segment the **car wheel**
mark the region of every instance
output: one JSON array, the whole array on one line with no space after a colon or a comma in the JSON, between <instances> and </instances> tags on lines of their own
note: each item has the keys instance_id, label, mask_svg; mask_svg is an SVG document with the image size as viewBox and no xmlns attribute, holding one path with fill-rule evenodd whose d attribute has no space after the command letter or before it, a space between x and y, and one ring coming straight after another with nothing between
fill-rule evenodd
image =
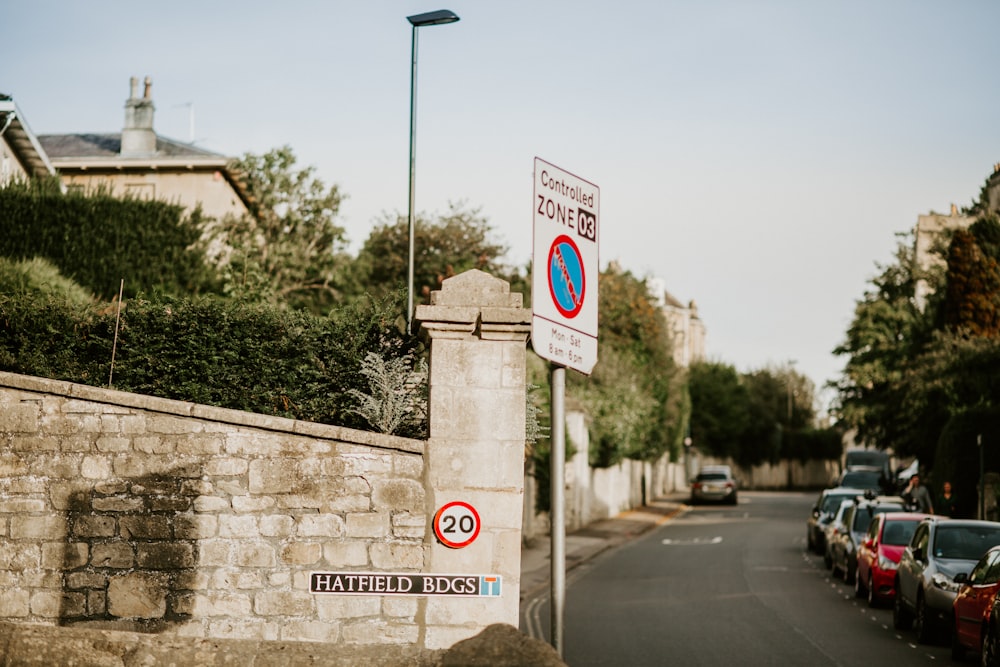
<instances>
[{"instance_id":1,"label":"car wheel","mask_svg":"<svg viewBox=\"0 0 1000 667\"><path fill-rule=\"evenodd\" d=\"M904 606L899 591L898 581L896 587L896 594L893 607L893 627L897 630L908 630L912 627L913 619L912 614Z\"/></svg>"},{"instance_id":2,"label":"car wheel","mask_svg":"<svg viewBox=\"0 0 1000 667\"><path fill-rule=\"evenodd\" d=\"M865 597L866 588L860 573L856 566L853 577L855 594L855 598L860 598Z\"/></svg>"},{"instance_id":3,"label":"car wheel","mask_svg":"<svg viewBox=\"0 0 1000 667\"><path fill-rule=\"evenodd\" d=\"M879 605L879 601L876 595L873 584L873 579L871 573L869 573L866 586L868 608L874 608Z\"/></svg>"},{"instance_id":4,"label":"car wheel","mask_svg":"<svg viewBox=\"0 0 1000 667\"><path fill-rule=\"evenodd\" d=\"M922 644L929 644L933 642L934 635L931 618L930 618L923 595L918 594L916 610L913 626L916 633L918 642Z\"/></svg>"},{"instance_id":5,"label":"car wheel","mask_svg":"<svg viewBox=\"0 0 1000 667\"><path fill-rule=\"evenodd\" d=\"M846 584L854 584L856 580L855 576L855 572L853 568L851 568L849 561L845 559L845 563L842 571L843 579Z\"/></svg>"}]
</instances>

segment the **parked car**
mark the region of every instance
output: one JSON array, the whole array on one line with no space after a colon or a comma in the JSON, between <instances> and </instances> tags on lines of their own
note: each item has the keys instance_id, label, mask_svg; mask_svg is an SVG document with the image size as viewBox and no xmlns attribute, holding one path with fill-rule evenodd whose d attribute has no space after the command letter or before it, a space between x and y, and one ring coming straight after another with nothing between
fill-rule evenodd
<instances>
[{"instance_id":1,"label":"parked car","mask_svg":"<svg viewBox=\"0 0 1000 667\"><path fill-rule=\"evenodd\" d=\"M850 500L862 494L864 490L848 487L836 487L822 490L807 520L807 545L809 550L821 555L825 555L826 549L825 532L827 527L833 519L842 500Z\"/></svg>"},{"instance_id":2,"label":"parked car","mask_svg":"<svg viewBox=\"0 0 1000 667\"><path fill-rule=\"evenodd\" d=\"M867 597L868 607L875 607L885 603L891 603L895 596L894 580L902 552L911 539L919 522L930 515L913 512L888 512L874 516L864 538L859 545L855 577L855 593L857 597Z\"/></svg>"},{"instance_id":3,"label":"parked car","mask_svg":"<svg viewBox=\"0 0 1000 667\"><path fill-rule=\"evenodd\" d=\"M858 488L864 490L870 490L875 493L882 493L885 488L885 481L882 471L878 468L857 468L844 471L838 480L837 486Z\"/></svg>"},{"instance_id":4,"label":"parked car","mask_svg":"<svg viewBox=\"0 0 1000 667\"><path fill-rule=\"evenodd\" d=\"M833 563L831 550L831 546L836 540L839 535L847 530L845 522L845 517L849 509L854 505L854 498L852 498L842 500L835 513L833 518L827 526L825 531L824 540L825 547L824 552L824 564L827 569L832 569Z\"/></svg>"},{"instance_id":5,"label":"parked car","mask_svg":"<svg viewBox=\"0 0 1000 667\"><path fill-rule=\"evenodd\" d=\"M847 584L854 583L857 567L859 546L865 537L872 522L873 517L886 512L895 511L905 511L905 503L901 497L886 496L864 497L855 498L852 506L846 512L844 518L844 530L838 532L830 545L831 570L835 577L839 573Z\"/></svg>"},{"instance_id":6,"label":"parked car","mask_svg":"<svg viewBox=\"0 0 1000 667\"><path fill-rule=\"evenodd\" d=\"M959 587L953 605L952 657L957 660L963 660L967 652L972 651L979 655L982 649L983 629L988 621L993 601L1000 589L1000 546L990 548L976 564L968 575L960 573L954 578Z\"/></svg>"},{"instance_id":7,"label":"parked car","mask_svg":"<svg viewBox=\"0 0 1000 667\"><path fill-rule=\"evenodd\" d=\"M986 551L1000 543L1000 523L991 521L950 519L941 517L932 517L923 520L918 524L910 543L903 551L894 583L896 593L893 610L893 624L898 631L913 627L920 643L930 643L937 637L938 631L953 626L953 605L959 586L954 577L960 573L968 574Z\"/></svg>"},{"instance_id":8,"label":"parked car","mask_svg":"<svg viewBox=\"0 0 1000 667\"><path fill-rule=\"evenodd\" d=\"M876 469L880 470L884 480L892 480L892 474L891 460L889 454L883 450L871 449L853 449L847 451L845 455L844 470L848 471L856 469Z\"/></svg>"},{"instance_id":9,"label":"parked car","mask_svg":"<svg viewBox=\"0 0 1000 667\"><path fill-rule=\"evenodd\" d=\"M692 505L701 502L723 502L734 505L738 503L738 485L729 466L723 465L703 466L697 475L691 483L690 501Z\"/></svg>"},{"instance_id":10,"label":"parked car","mask_svg":"<svg viewBox=\"0 0 1000 667\"><path fill-rule=\"evenodd\" d=\"M981 659L980 664L986 667L1000 667L1000 594L994 598L982 630Z\"/></svg>"}]
</instances>

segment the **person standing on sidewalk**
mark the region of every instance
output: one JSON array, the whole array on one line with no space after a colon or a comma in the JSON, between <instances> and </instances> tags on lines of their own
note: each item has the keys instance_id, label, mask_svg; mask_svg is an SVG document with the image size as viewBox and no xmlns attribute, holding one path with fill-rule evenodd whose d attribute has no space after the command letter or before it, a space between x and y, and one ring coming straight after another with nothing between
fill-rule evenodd
<instances>
[{"instance_id":1,"label":"person standing on sidewalk","mask_svg":"<svg viewBox=\"0 0 1000 667\"><path fill-rule=\"evenodd\" d=\"M916 511L929 514L934 514L934 509L930 494L927 488L920 483L919 475L915 474L910 477L909 483L902 495L907 502L915 506Z\"/></svg>"},{"instance_id":2,"label":"person standing on sidewalk","mask_svg":"<svg viewBox=\"0 0 1000 667\"><path fill-rule=\"evenodd\" d=\"M951 481L945 481L942 486L942 491L935 502L935 506L940 513L953 518L957 517L957 499L953 492Z\"/></svg>"}]
</instances>

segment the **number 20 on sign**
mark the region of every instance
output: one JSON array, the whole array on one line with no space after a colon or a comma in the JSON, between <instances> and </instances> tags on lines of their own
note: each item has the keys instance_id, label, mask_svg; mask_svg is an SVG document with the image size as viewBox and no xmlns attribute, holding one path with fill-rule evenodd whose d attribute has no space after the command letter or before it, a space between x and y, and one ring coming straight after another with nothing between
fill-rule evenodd
<instances>
[{"instance_id":1,"label":"number 20 on sign","mask_svg":"<svg viewBox=\"0 0 1000 667\"><path fill-rule=\"evenodd\" d=\"M439 541L446 546L452 548L462 548L472 543L478 536L481 526L481 521L478 513L474 507L467 503L460 501L454 501L444 505L436 512L433 523L434 531Z\"/></svg>"}]
</instances>

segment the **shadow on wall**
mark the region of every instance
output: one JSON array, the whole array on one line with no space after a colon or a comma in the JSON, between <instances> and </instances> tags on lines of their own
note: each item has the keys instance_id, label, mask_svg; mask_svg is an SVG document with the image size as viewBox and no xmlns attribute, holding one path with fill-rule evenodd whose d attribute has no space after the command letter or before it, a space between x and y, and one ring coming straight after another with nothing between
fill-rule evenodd
<instances>
[{"instance_id":1,"label":"shadow on wall","mask_svg":"<svg viewBox=\"0 0 1000 667\"><path fill-rule=\"evenodd\" d=\"M157 632L189 618L190 598L194 588L194 567L198 560L197 541L200 531L199 516L193 512L194 499L199 495L200 471L178 468L162 474L98 483L88 491L76 491L70 496L62 577L61 625L77 625L138 632Z\"/></svg>"}]
</instances>

